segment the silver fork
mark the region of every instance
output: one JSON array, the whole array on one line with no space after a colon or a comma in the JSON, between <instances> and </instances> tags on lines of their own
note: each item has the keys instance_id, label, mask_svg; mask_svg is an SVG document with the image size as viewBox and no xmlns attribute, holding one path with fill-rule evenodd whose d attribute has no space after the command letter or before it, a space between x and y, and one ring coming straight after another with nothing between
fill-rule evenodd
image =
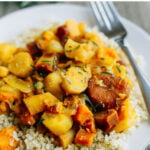
<instances>
[{"instance_id":1,"label":"silver fork","mask_svg":"<svg viewBox=\"0 0 150 150\"><path fill-rule=\"evenodd\" d=\"M123 50L124 52L127 56L131 64L132 65L137 78L146 104L149 115L150 117L150 81L148 81L148 80L139 68L134 59L132 54L129 50L124 44L124 40L127 34L126 30L125 29L119 19L119 15L112 2L97 2L95 1L91 2L90 3L101 30L103 32L110 38L114 38Z\"/></svg>"}]
</instances>

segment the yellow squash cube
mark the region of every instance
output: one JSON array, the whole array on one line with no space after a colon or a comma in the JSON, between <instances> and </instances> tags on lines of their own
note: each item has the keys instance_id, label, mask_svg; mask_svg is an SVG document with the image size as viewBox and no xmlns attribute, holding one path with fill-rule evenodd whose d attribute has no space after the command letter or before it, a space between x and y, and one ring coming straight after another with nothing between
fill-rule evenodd
<instances>
[{"instance_id":1,"label":"yellow squash cube","mask_svg":"<svg viewBox=\"0 0 150 150\"><path fill-rule=\"evenodd\" d=\"M63 147L64 148L65 148L70 144L73 142L75 134L75 130L72 129L70 130L64 134L60 135L59 137L61 144Z\"/></svg>"},{"instance_id":2,"label":"yellow squash cube","mask_svg":"<svg viewBox=\"0 0 150 150\"><path fill-rule=\"evenodd\" d=\"M7 76L9 71L8 68L4 67L5 66L0 66L0 77L4 77Z\"/></svg>"},{"instance_id":3,"label":"yellow squash cube","mask_svg":"<svg viewBox=\"0 0 150 150\"><path fill-rule=\"evenodd\" d=\"M53 133L56 135L60 135L64 134L71 129L73 124L73 120L72 120L71 116L65 115L67 114L55 114L47 113L45 112L42 117L44 120L43 119L43 124Z\"/></svg>"},{"instance_id":4,"label":"yellow squash cube","mask_svg":"<svg viewBox=\"0 0 150 150\"><path fill-rule=\"evenodd\" d=\"M121 107L118 113L119 113L119 122L114 129L117 133L121 132L133 126L134 124L135 126L137 116L136 113L136 112L129 100L128 98L127 100L125 100L121 106Z\"/></svg>"},{"instance_id":5,"label":"yellow squash cube","mask_svg":"<svg viewBox=\"0 0 150 150\"><path fill-rule=\"evenodd\" d=\"M1 99L1 101L5 101L10 102L10 101L19 100L21 97L21 92L17 89L10 86L6 84L1 87L0 88L0 93L1 97L5 92L5 98Z\"/></svg>"},{"instance_id":6,"label":"yellow squash cube","mask_svg":"<svg viewBox=\"0 0 150 150\"><path fill-rule=\"evenodd\" d=\"M46 48L45 52L51 54L59 53L62 54L64 52L63 47L59 41L55 40L51 40L48 44Z\"/></svg>"},{"instance_id":7,"label":"yellow squash cube","mask_svg":"<svg viewBox=\"0 0 150 150\"><path fill-rule=\"evenodd\" d=\"M26 98L23 100L31 115L33 115L41 112L44 111L45 107L45 106L49 106L57 104L59 100L54 96L52 94L48 93L46 93L42 94L36 95Z\"/></svg>"}]
</instances>

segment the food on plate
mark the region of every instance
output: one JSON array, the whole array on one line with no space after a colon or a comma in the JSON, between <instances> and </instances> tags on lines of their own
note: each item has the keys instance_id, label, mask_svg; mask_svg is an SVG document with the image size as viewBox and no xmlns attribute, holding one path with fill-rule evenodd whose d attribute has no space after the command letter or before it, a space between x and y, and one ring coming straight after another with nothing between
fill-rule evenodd
<instances>
[{"instance_id":1,"label":"food on plate","mask_svg":"<svg viewBox=\"0 0 150 150\"><path fill-rule=\"evenodd\" d=\"M18 127L13 126L15 127L4 128L1 130L0 131L0 149L3 150L11 150L15 149L18 145L19 143L18 138L17 140L15 136L17 128Z\"/></svg>"},{"instance_id":2,"label":"food on plate","mask_svg":"<svg viewBox=\"0 0 150 150\"><path fill-rule=\"evenodd\" d=\"M95 143L99 143L100 146L107 148L112 146L111 140L105 141L104 136L109 137L112 133L117 136L121 135L130 128L136 125L139 115L138 107L134 104L133 91L133 85L135 84L131 79L128 68L130 68L127 60L123 59L121 50L117 45L116 47L104 36L96 32L87 30L85 23L78 23L74 20L67 20L65 24L53 27L42 32L42 33L32 37L32 41L28 42L24 41L26 47L18 47L14 44L6 43L0 43L0 112L0 118L7 116L15 120L10 123L12 127L3 128L4 124L0 124L0 150L12 150L16 148L21 149L54 149L58 145L65 149L75 149L83 146L96 149ZM35 142L33 135L38 135L37 140L41 138L39 142ZM17 140L13 135L13 132L18 136ZM35 143L31 145L29 139ZM39 143L44 146L38 147ZM47 141L53 142L50 145ZM29 132L33 131L32 136ZM99 137L103 137L100 141ZM143 101L139 99L138 101Z\"/></svg>"}]
</instances>

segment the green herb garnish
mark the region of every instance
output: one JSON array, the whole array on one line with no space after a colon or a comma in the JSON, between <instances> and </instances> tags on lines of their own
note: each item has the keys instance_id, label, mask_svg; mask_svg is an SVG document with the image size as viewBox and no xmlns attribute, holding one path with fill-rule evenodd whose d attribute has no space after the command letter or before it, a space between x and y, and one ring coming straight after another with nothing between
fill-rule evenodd
<instances>
[{"instance_id":1,"label":"green herb garnish","mask_svg":"<svg viewBox=\"0 0 150 150\"><path fill-rule=\"evenodd\" d=\"M40 125L44 120L44 118L40 118L37 123L37 125Z\"/></svg>"},{"instance_id":2,"label":"green herb garnish","mask_svg":"<svg viewBox=\"0 0 150 150\"><path fill-rule=\"evenodd\" d=\"M103 73L112 75L112 73L108 72L101 72Z\"/></svg>"},{"instance_id":3,"label":"green herb garnish","mask_svg":"<svg viewBox=\"0 0 150 150\"><path fill-rule=\"evenodd\" d=\"M72 52L72 50L66 50L66 52Z\"/></svg>"},{"instance_id":4,"label":"green herb garnish","mask_svg":"<svg viewBox=\"0 0 150 150\"><path fill-rule=\"evenodd\" d=\"M33 84L34 88L36 88L38 90L42 89L44 85L43 84L42 82L36 82Z\"/></svg>"},{"instance_id":5,"label":"green herb garnish","mask_svg":"<svg viewBox=\"0 0 150 150\"><path fill-rule=\"evenodd\" d=\"M68 78L67 81L70 85L71 83L71 82Z\"/></svg>"},{"instance_id":6,"label":"green herb garnish","mask_svg":"<svg viewBox=\"0 0 150 150\"><path fill-rule=\"evenodd\" d=\"M101 68L106 68L106 66L101 66Z\"/></svg>"},{"instance_id":7,"label":"green herb garnish","mask_svg":"<svg viewBox=\"0 0 150 150\"><path fill-rule=\"evenodd\" d=\"M52 63L48 62L48 65L52 65Z\"/></svg>"},{"instance_id":8,"label":"green herb garnish","mask_svg":"<svg viewBox=\"0 0 150 150\"><path fill-rule=\"evenodd\" d=\"M121 72L121 70L119 66L116 66L117 69L120 74Z\"/></svg>"},{"instance_id":9,"label":"green herb garnish","mask_svg":"<svg viewBox=\"0 0 150 150\"><path fill-rule=\"evenodd\" d=\"M32 64L29 65L33 68L36 67Z\"/></svg>"},{"instance_id":10,"label":"green herb garnish","mask_svg":"<svg viewBox=\"0 0 150 150\"><path fill-rule=\"evenodd\" d=\"M84 94L85 98L85 99L90 105L91 106L93 111L96 112L96 107L95 109L94 105L90 99L86 94Z\"/></svg>"},{"instance_id":11,"label":"green herb garnish","mask_svg":"<svg viewBox=\"0 0 150 150\"><path fill-rule=\"evenodd\" d=\"M86 67L84 67L82 68L84 72L86 72L88 71L84 68Z\"/></svg>"},{"instance_id":12,"label":"green herb garnish","mask_svg":"<svg viewBox=\"0 0 150 150\"><path fill-rule=\"evenodd\" d=\"M81 47L79 46L81 45L78 45L78 46L73 49L76 50Z\"/></svg>"},{"instance_id":13,"label":"green herb garnish","mask_svg":"<svg viewBox=\"0 0 150 150\"><path fill-rule=\"evenodd\" d=\"M42 60L42 62L51 62L53 60Z\"/></svg>"},{"instance_id":14,"label":"green herb garnish","mask_svg":"<svg viewBox=\"0 0 150 150\"><path fill-rule=\"evenodd\" d=\"M95 41L91 41L94 45L98 47L98 45Z\"/></svg>"},{"instance_id":15,"label":"green herb garnish","mask_svg":"<svg viewBox=\"0 0 150 150\"><path fill-rule=\"evenodd\" d=\"M36 81L33 85L34 89L35 88L37 87L37 83Z\"/></svg>"},{"instance_id":16,"label":"green herb garnish","mask_svg":"<svg viewBox=\"0 0 150 150\"><path fill-rule=\"evenodd\" d=\"M54 71L56 69L57 69L56 63L57 57L58 56L54 55L53 64Z\"/></svg>"},{"instance_id":17,"label":"green herb garnish","mask_svg":"<svg viewBox=\"0 0 150 150\"><path fill-rule=\"evenodd\" d=\"M83 72L78 71L79 74L83 74Z\"/></svg>"},{"instance_id":18,"label":"green herb garnish","mask_svg":"<svg viewBox=\"0 0 150 150\"><path fill-rule=\"evenodd\" d=\"M99 106L104 104L102 102L98 102L94 107L95 107L95 109Z\"/></svg>"}]
</instances>

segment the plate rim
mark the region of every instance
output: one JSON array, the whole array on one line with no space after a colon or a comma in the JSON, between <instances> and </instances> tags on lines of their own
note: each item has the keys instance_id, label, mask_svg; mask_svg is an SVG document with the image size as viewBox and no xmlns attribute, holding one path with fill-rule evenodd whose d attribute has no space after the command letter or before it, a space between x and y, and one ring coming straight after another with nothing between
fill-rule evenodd
<instances>
[{"instance_id":1,"label":"plate rim","mask_svg":"<svg viewBox=\"0 0 150 150\"><path fill-rule=\"evenodd\" d=\"M88 9L87 7L76 4L72 3L74 4L62 3L57 3L55 4L42 4L29 7L14 11L14 12L8 14L3 16L3 17L0 18L0 23L1 21L5 21L5 19L6 19L17 14L18 15L20 13L26 13L27 11L31 11L33 9L40 9L42 7L50 7L48 6L52 7L54 5L58 7L65 7L63 6L68 7L68 6L71 7L78 8L83 9L81 8ZM146 31L145 31L137 25L126 19L122 17L121 16L122 21L128 22L126 23L132 26L132 27L136 27L136 28L141 34L145 36L146 39L150 41L150 38L149 33L148 35Z\"/></svg>"}]
</instances>

